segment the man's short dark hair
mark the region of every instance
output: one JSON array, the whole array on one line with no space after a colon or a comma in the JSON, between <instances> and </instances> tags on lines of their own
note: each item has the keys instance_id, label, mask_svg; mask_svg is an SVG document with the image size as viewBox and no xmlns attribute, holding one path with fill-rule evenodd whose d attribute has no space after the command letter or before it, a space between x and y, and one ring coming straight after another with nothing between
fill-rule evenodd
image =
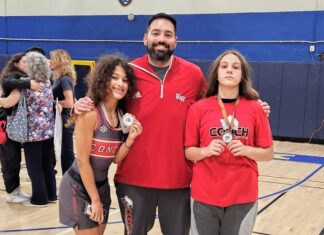
<instances>
[{"instance_id":1,"label":"man's short dark hair","mask_svg":"<svg viewBox=\"0 0 324 235\"><path fill-rule=\"evenodd\" d=\"M149 21L147 25L147 31L153 21L157 19L164 19L169 20L173 25L176 33L177 29L177 24L176 20L172 16L165 13L160 13L153 15Z\"/></svg>"},{"instance_id":2,"label":"man's short dark hair","mask_svg":"<svg viewBox=\"0 0 324 235\"><path fill-rule=\"evenodd\" d=\"M45 56L45 52L43 48L35 46L28 48L25 53L32 52L37 52Z\"/></svg>"}]
</instances>

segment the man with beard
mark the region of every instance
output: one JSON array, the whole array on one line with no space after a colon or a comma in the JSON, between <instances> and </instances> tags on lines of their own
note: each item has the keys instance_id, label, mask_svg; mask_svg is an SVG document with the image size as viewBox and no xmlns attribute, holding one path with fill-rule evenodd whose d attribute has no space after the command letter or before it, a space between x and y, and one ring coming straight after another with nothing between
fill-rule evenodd
<instances>
[{"instance_id":1,"label":"man with beard","mask_svg":"<svg viewBox=\"0 0 324 235\"><path fill-rule=\"evenodd\" d=\"M190 222L190 185L192 170L192 164L184 159L184 130L186 116L189 106L200 98L205 91L206 81L200 68L191 63L173 55L174 50L177 44L176 27L176 20L168 14L160 13L155 15L149 20L143 41L148 53L142 57L136 59L130 63L136 73L138 92L127 104L127 111L135 115L143 124L143 134L137 142L133 144L127 157L118 168L115 179L117 194L127 234L142 235L147 234L154 224L157 208L162 233L169 235L184 235L189 234Z\"/></svg>"}]
</instances>

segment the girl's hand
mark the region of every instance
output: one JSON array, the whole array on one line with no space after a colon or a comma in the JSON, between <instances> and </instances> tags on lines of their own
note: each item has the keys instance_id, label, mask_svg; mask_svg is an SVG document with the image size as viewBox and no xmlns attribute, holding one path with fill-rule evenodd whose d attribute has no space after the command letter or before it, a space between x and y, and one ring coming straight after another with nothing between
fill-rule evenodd
<instances>
[{"instance_id":1,"label":"girl's hand","mask_svg":"<svg viewBox=\"0 0 324 235\"><path fill-rule=\"evenodd\" d=\"M97 202L92 202L91 206L92 212L91 210L91 215L88 217L92 220L99 223L100 225L103 222L104 218L104 212L102 203L99 201Z\"/></svg>"},{"instance_id":2,"label":"girl's hand","mask_svg":"<svg viewBox=\"0 0 324 235\"><path fill-rule=\"evenodd\" d=\"M135 119L131 126L129 130L129 132L127 140L127 145L130 146L132 145L135 140L142 132L142 127L140 122L136 119Z\"/></svg>"},{"instance_id":3,"label":"girl's hand","mask_svg":"<svg viewBox=\"0 0 324 235\"><path fill-rule=\"evenodd\" d=\"M125 158L130 150L135 140L142 132L142 126L139 121L138 121L135 117L133 122L129 128L129 130L127 138L123 143L122 146L124 147L119 148L113 160L114 163L117 164L121 163Z\"/></svg>"},{"instance_id":4,"label":"girl's hand","mask_svg":"<svg viewBox=\"0 0 324 235\"><path fill-rule=\"evenodd\" d=\"M240 140L232 140L227 146L227 147L233 155L234 156L247 156L249 154L250 146L247 146L243 144Z\"/></svg>"},{"instance_id":5,"label":"girl's hand","mask_svg":"<svg viewBox=\"0 0 324 235\"><path fill-rule=\"evenodd\" d=\"M217 139L213 139L209 144L209 145L203 148L201 148L202 154L203 155L207 157L213 156L214 155L218 156L223 152L226 145L223 140Z\"/></svg>"}]
</instances>

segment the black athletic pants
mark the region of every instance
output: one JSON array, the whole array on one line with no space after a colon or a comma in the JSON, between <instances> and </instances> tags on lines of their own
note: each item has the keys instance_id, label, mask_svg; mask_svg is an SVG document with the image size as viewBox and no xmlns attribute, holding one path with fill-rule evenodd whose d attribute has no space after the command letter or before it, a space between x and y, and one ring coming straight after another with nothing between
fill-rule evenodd
<instances>
[{"instance_id":1,"label":"black athletic pants","mask_svg":"<svg viewBox=\"0 0 324 235\"><path fill-rule=\"evenodd\" d=\"M190 228L190 188L180 189L160 189L139 187L115 182L121 214L125 227L125 235L146 235L153 227L156 217L156 211L158 214L161 230L163 235L188 235Z\"/></svg>"},{"instance_id":2,"label":"black athletic pants","mask_svg":"<svg viewBox=\"0 0 324 235\"><path fill-rule=\"evenodd\" d=\"M20 178L19 176L21 164L21 144L18 142L7 139L6 143L2 145L0 145L0 158L2 174L6 191L8 193L10 193L16 189L20 184Z\"/></svg>"}]
</instances>

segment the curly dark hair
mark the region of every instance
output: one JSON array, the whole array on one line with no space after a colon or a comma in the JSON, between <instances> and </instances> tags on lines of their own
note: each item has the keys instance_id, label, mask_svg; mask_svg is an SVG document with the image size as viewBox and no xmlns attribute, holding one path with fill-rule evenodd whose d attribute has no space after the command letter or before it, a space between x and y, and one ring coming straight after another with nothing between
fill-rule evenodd
<instances>
[{"instance_id":1,"label":"curly dark hair","mask_svg":"<svg viewBox=\"0 0 324 235\"><path fill-rule=\"evenodd\" d=\"M97 61L93 70L88 74L86 78L88 89L87 95L94 101L95 105L98 105L108 94L106 89L110 82L115 68L119 65L125 70L126 76L128 80L128 90L126 95L123 99L118 102L118 106L124 110L125 110L125 100L131 98L135 94L136 90L135 75L133 70L129 64L126 58L120 55L107 55L102 57Z\"/></svg>"},{"instance_id":2,"label":"curly dark hair","mask_svg":"<svg viewBox=\"0 0 324 235\"><path fill-rule=\"evenodd\" d=\"M100 104L101 100L102 102L108 94L107 91L107 87L111 81L112 75L116 67L120 65L125 71L128 82L128 89L127 93L125 97L119 101L117 106L126 112L125 105L125 100L133 97L137 90L136 85L134 72L132 68L128 63L128 60L124 56L120 55L107 55L102 57L97 61L96 61L94 69L87 75L86 80L88 88L87 94L93 101L96 106ZM78 115L73 114L70 119L68 119L65 125L67 128L77 121Z\"/></svg>"}]
</instances>

